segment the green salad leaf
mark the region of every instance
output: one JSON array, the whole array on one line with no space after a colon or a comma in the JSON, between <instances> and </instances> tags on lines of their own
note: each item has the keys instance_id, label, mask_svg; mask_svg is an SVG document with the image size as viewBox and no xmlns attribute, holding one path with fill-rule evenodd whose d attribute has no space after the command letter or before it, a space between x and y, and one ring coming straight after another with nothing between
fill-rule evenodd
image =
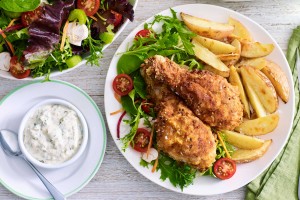
<instances>
[{"instance_id":1,"label":"green salad leaf","mask_svg":"<svg viewBox=\"0 0 300 200\"><path fill-rule=\"evenodd\" d=\"M33 10L37 8L40 4L40 0L0 0L0 8L1 8L7 11L16 12L24 12Z\"/></svg>"},{"instance_id":2,"label":"green salad leaf","mask_svg":"<svg viewBox=\"0 0 300 200\"><path fill-rule=\"evenodd\" d=\"M183 191L183 188L193 183L193 181L196 175L196 169L192 168L188 165L186 164L180 163L167 156L163 153L160 152L159 157L158 164L158 168L156 169L160 169L161 173L161 174L160 178L164 181L168 178L172 184L176 187L179 186Z\"/></svg>"}]
</instances>

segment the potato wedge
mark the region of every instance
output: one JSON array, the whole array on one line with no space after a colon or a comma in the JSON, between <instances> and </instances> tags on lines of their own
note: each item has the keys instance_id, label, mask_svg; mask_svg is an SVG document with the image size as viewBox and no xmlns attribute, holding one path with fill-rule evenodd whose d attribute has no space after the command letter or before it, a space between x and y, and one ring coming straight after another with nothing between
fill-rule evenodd
<instances>
[{"instance_id":1,"label":"potato wedge","mask_svg":"<svg viewBox=\"0 0 300 200\"><path fill-rule=\"evenodd\" d=\"M250 88L252 88L258 97L261 103L264 107L269 113L272 113L276 111L278 107L278 100L276 92L274 87L269 79L259 70L247 66L243 66L242 68L241 66L241 74L243 79Z\"/></svg>"},{"instance_id":2,"label":"potato wedge","mask_svg":"<svg viewBox=\"0 0 300 200\"><path fill-rule=\"evenodd\" d=\"M232 45L216 40L205 37L199 36L199 35L193 38L196 40L202 45L208 49L215 54L227 54L232 53L236 51L236 48Z\"/></svg>"},{"instance_id":3,"label":"potato wedge","mask_svg":"<svg viewBox=\"0 0 300 200\"><path fill-rule=\"evenodd\" d=\"M262 71L269 79L272 83L279 97L286 103L287 103L289 99L290 89L287 78L285 74L277 64L273 62L269 61L268 60L266 65L262 70Z\"/></svg>"},{"instance_id":4,"label":"potato wedge","mask_svg":"<svg viewBox=\"0 0 300 200\"><path fill-rule=\"evenodd\" d=\"M239 61L241 52L241 44L239 40L235 39L231 42L231 45L235 47L236 49L235 53L234 51L235 57L232 57L232 60L227 61L223 61L225 65L229 66L233 65L237 65L235 64Z\"/></svg>"},{"instance_id":5,"label":"potato wedge","mask_svg":"<svg viewBox=\"0 0 300 200\"><path fill-rule=\"evenodd\" d=\"M205 65L203 69L209 71L213 73L221 76L226 78L229 77L229 71L221 71L209 65Z\"/></svg>"},{"instance_id":6,"label":"potato wedge","mask_svg":"<svg viewBox=\"0 0 300 200\"><path fill-rule=\"evenodd\" d=\"M243 40L252 41L251 35L247 29L242 23L235 19L230 17L228 21L228 24L232 25L233 27L234 25L234 29L233 34L238 37L242 39Z\"/></svg>"},{"instance_id":7,"label":"potato wedge","mask_svg":"<svg viewBox=\"0 0 300 200\"><path fill-rule=\"evenodd\" d=\"M266 116L266 112L263 106L258 97L254 91L245 80L242 75L242 80L244 88L249 99L250 103L252 107L255 112L255 113L258 117L262 117Z\"/></svg>"},{"instance_id":8,"label":"potato wedge","mask_svg":"<svg viewBox=\"0 0 300 200\"><path fill-rule=\"evenodd\" d=\"M264 117L260 117L255 119L245 121L237 127L236 126L235 130L246 135L255 136L260 135L264 135L271 132L277 127L279 120L279 115L278 113L274 113Z\"/></svg>"},{"instance_id":9,"label":"potato wedge","mask_svg":"<svg viewBox=\"0 0 300 200\"><path fill-rule=\"evenodd\" d=\"M238 87L240 94L240 98L243 105L244 115L246 115L247 118L250 118L250 110L249 103L246 96L244 88L238 73L235 67L231 65L230 70L229 82L233 85Z\"/></svg>"},{"instance_id":10,"label":"potato wedge","mask_svg":"<svg viewBox=\"0 0 300 200\"><path fill-rule=\"evenodd\" d=\"M249 66L255 68L259 70L263 69L267 64L267 62L265 58L263 57L258 58L244 59L243 59L238 63L234 66L238 67L245 66Z\"/></svg>"},{"instance_id":11,"label":"potato wedge","mask_svg":"<svg viewBox=\"0 0 300 200\"><path fill-rule=\"evenodd\" d=\"M231 53L229 54L218 54L217 57L222 61L227 61L238 60L240 56L240 54L235 53Z\"/></svg>"},{"instance_id":12,"label":"potato wedge","mask_svg":"<svg viewBox=\"0 0 300 200\"><path fill-rule=\"evenodd\" d=\"M245 135L233 131L229 131L225 130L227 131L222 131L226 138L226 141L236 147L242 149L255 149L259 148L264 144L264 140L258 138Z\"/></svg>"},{"instance_id":13,"label":"potato wedge","mask_svg":"<svg viewBox=\"0 0 300 200\"><path fill-rule=\"evenodd\" d=\"M219 40L226 37L232 33L233 33L234 27L228 24L224 24L207 20L186 14L181 12L180 14L186 26L192 31L199 35L207 37L214 39Z\"/></svg>"},{"instance_id":14,"label":"potato wedge","mask_svg":"<svg viewBox=\"0 0 300 200\"><path fill-rule=\"evenodd\" d=\"M266 140L260 148L255 149L251 150L239 149L233 152L232 159L238 163L245 163L253 161L261 157L265 154L272 142L272 140Z\"/></svg>"},{"instance_id":15,"label":"potato wedge","mask_svg":"<svg viewBox=\"0 0 300 200\"><path fill-rule=\"evenodd\" d=\"M264 44L257 42L250 42L242 41L241 44L242 44L242 48L241 55L242 57L251 58L263 57L268 55L273 51L274 47L274 45L272 44Z\"/></svg>"},{"instance_id":16,"label":"potato wedge","mask_svg":"<svg viewBox=\"0 0 300 200\"><path fill-rule=\"evenodd\" d=\"M207 64L220 71L227 72L229 72L229 68L213 53L206 48L201 45L197 40L193 39L192 42L192 43L194 46L193 51L194 49L195 55L196 57L201 60Z\"/></svg>"}]
</instances>

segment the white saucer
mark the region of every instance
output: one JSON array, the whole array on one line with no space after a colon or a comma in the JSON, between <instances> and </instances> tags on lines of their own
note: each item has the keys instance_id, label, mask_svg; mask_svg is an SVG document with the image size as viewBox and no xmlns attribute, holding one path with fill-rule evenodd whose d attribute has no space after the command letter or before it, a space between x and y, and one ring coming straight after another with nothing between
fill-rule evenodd
<instances>
[{"instance_id":1,"label":"white saucer","mask_svg":"<svg viewBox=\"0 0 300 200\"><path fill-rule=\"evenodd\" d=\"M51 170L39 168L46 178L54 185L67 197L77 192L81 189L91 180L98 170L102 162L104 156L106 145L106 130L104 121L101 113L96 104L91 97L79 88L67 82L53 80L48 82L35 81L17 88L12 91L0 101L0 129L9 129L17 132L21 120L24 115L31 107L39 102L48 98L59 98L68 101L77 107L82 113L86 119L89 131L89 140L85 151L79 159L73 164L64 168ZM0 183L9 190L19 196L28 199L49 199L51 197L47 190L27 164L22 159L14 157L8 157L0 147Z\"/></svg>"}]
</instances>

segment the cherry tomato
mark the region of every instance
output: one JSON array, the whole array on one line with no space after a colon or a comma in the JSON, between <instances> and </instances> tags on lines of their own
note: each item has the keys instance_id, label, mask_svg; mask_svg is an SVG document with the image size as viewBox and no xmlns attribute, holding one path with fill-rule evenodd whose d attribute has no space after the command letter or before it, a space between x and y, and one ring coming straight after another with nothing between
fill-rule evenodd
<instances>
[{"instance_id":1,"label":"cherry tomato","mask_svg":"<svg viewBox=\"0 0 300 200\"><path fill-rule=\"evenodd\" d=\"M140 37L149 37L149 36L151 33L151 31L147 29L142 29L144 30L140 30L135 36L135 38Z\"/></svg>"},{"instance_id":2,"label":"cherry tomato","mask_svg":"<svg viewBox=\"0 0 300 200\"><path fill-rule=\"evenodd\" d=\"M138 128L132 143L131 144L136 151L141 152L145 152L147 151L150 140L151 133L147 130L144 128Z\"/></svg>"},{"instance_id":3,"label":"cherry tomato","mask_svg":"<svg viewBox=\"0 0 300 200\"><path fill-rule=\"evenodd\" d=\"M148 114L151 112L151 108L153 107L153 103L152 102L147 100L143 100L142 102L142 106L141 107L144 112Z\"/></svg>"},{"instance_id":4,"label":"cherry tomato","mask_svg":"<svg viewBox=\"0 0 300 200\"><path fill-rule=\"evenodd\" d=\"M214 164L213 169L214 173L218 178L223 180L231 178L234 175L236 171L236 165L234 161L228 158L219 158Z\"/></svg>"},{"instance_id":5,"label":"cherry tomato","mask_svg":"<svg viewBox=\"0 0 300 200\"><path fill-rule=\"evenodd\" d=\"M84 10L84 12L85 12L87 16L92 16L99 10L100 4L100 0L78 0L77 3L77 8Z\"/></svg>"},{"instance_id":6,"label":"cherry tomato","mask_svg":"<svg viewBox=\"0 0 300 200\"><path fill-rule=\"evenodd\" d=\"M113 88L116 93L121 96L124 96L128 94L133 88L133 82L130 76L126 74L120 74L116 76L113 82Z\"/></svg>"},{"instance_id":7,"label":"cherry tomato","mask_svg":"<svg viewBox=\"0 0 300 200\"><path fill-rule=\"evenodd\" d=\"M16 78L20 79L28 77L30 74L30 69L25 70L24 67L20 61L18 61L18 57L17 56L13 56L10 61L10 73Z\"/></svg>"},{"instance_id":8,"label":"cherry tomato","mask_svg":"<svg viewBox=\"0 0 300 200\"><path fill-rule=\"evenodd\" d=\"M30 11L22 13L21 18L22 23L24 26L28 26L39 18L42 14L43 9L42 8L40 5L39 7L32 11Z\"/></svg>"},{"instance_id":9,"label":"cherry tomato","mask_svg":"<svg viewBox=\"0 0 300 200\"><path fill-rule=\"evenodd\" d=\"M114 14L115 20L113 24L115 28L116 26L117 28L118 24L119 26L122 20L122 14L119 13L112 10L111 9L111 13Z\"/></svg>"}]
</instances>

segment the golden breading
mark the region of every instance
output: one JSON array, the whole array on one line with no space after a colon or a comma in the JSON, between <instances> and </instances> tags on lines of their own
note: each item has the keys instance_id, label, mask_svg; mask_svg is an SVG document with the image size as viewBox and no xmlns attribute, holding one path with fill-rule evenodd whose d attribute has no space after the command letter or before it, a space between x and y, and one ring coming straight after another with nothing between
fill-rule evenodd
<instances>
[{"instance_id":1,"label":"golden breading","mask_svg":"<svg viewBox=\"0 0 300 200\"><path fill-rule=\"evenodd\" d=\"M147 84L147 90L155 104L155 109L157 112L157 117L154 126L157 135L156 137L158 150L166 153L175 160L187 163L202 171L210 167L215 160L216 154L216 145L215 138L212 133L210 128L206 125L197 117L193 113L176 94L175 94L165 85L155 80L152 75L151 68L152 63L150 59L141 67L141 73Z\"/></svg>"},{"instance_id":2,"label":"golden breading","mask_svg":"<svg viewBox=\"0 0 300 200\"><path fill-rule=\"evenodd\" d=\"M220 76L204 70L189 71L189 70L180 66L167 58L157 55L147 60L152 63L151 69L156 80L167 85L183 99L187 105L195 114L198 117L205 123L210 126L220 129L228 130L232 130L242 122L243 112L243 108L239 96L239 92L237 87L233 86L224 78Z\"/></svg>"}]
</instances>

